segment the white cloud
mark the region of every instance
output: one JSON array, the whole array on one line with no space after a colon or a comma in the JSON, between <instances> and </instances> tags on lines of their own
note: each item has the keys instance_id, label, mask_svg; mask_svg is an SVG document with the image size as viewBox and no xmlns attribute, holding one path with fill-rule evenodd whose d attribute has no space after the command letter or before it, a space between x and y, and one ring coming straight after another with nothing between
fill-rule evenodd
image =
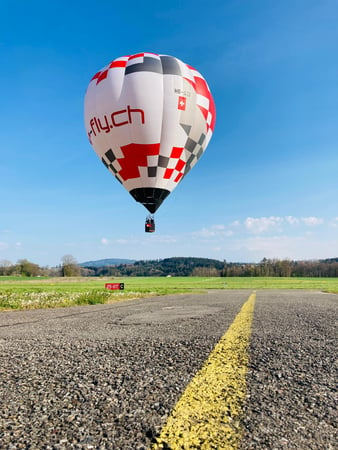
<instances>
[{"instance_id":1,"label":"white cloud","mask_svg":"<svg viewBox=\"0 0 338 450\"><path fill-rule=\"evenodd\" d=\"M239 227L240 225L240 221L238 220L234 220L236 221L231 222L230 226L233 227Z\"/></svg>"},{"instance_id":2,"label":"white cloud","mask_svg":"<svg viewBox=\"0 0 338 450\"><path fill-rule=\"evenodd\" d=\"M285 216L249 217L241 221L236 220L224 225L213 225L191 233L190 237L193 238L195 248L200 248L198 253L233 261L259 261L263 258L290 259L296 260L305 259L317 259L336 256L338 246L335 231L338 227L338 217L328 220L313 216L302 217ZM189 235L178 235L177 240L181 247L184 254L190 242ZM328 233L323 233L322 228L326 224ZM315 225L321 225L320 229ZM331 227L331 235L329 232Z\"/></svg>"},{"instance_id":3,"label":"white cloud","mask_svg":"<svg viewBox=\"0 0 338 450\"><path fill-rule=\"evenodd\" d=\"M221 224L216 224L218 225L213 225L210 227L214 230L224 230L225 228L225 226Z\"/></svg>"},{"instance_id":4,"label":"white cloud","mask_svg":"<svg viewBox=\"0 0 338 450\"><path fill-rule=\"evenodd\" d=\"M216 236L219 233L211 227L207 228L204 228L195 232L192 233L193 237L203 238L207 238Z\"/></svg>"},{"instance_id":5,"label":"white cloud","mask_svg":"<svg viewBox=\"0 0 338 450\"><path fill-rule=\"evenodd\" d=\"M249 217L245 219L244 224L245 228L250 232L254 234L260 234L271 231L278 232L282 232L286 226L293 226L302 224L309 227L320 225L324 223L324 220L321 218L312 216L299 218L292 216L278 217L280 216L272 216L268 217L258 217L260 218Z\"/></svg>"},{"instance_id":6,"label":"white cloud","mask_svg":"<svg viewBox=\"0 0 338 450\"><path fill-rule=\"evenodd\" d=\"M234 235L234 231L232 230L227 230L224 232L224 236L229 237L233 236Z\"/></svg>"},{"instance_id":7,"label":"white cloud","mask_svg":"<svg viewBox=\"0 0 338 450\"><path fill-rule=\"evenodd\" d=\"M315 217L304 217L300 219L305 225L310 226L314 226L319 225L324 223L323 219Z\"/></svg>"},{"instance_id":8,"label":"white cloud","mask_svg":"<svg viewBox=\"0 0 338 450\"><path fill-rule=\"evenodd\" d=\"M215 237L220 238L225 236L226 237L232 236L234 233L231 229L227 229L225 225L218 224L216 225L211 225L210 227L199 230L192 233L192 237L206 239Z\"/></svg>"},{"instance_id":9,"label":"white cloud","mask_svg":"<svg viewBox=\"0 0 338 450\"><path fill-rule=\"evenodd\" d=\"M337 256L338 239L330 239L324 240L320 238L315 239L313 236L291 236L283 235L281 236L266 237L264 236L256 236L244 239L240 239L233 241L226 251L224 258L228 260L239 261L239 260L257 262L263 259L264 257L272 259L282 259L301 260L320 259Z\"/></svg>"},{"instance_id":10,"label":"white cloud","mask_svg":"<svg viewBox=\"0 0 338 450\"><path fill-rule=\"evenodd\" d=\"M297 224L299 223L299 219L295 217L291 216L286 216L285 219L288 224L292 225Z\"/></svg>"},{"instance_id":11,"label":"white cloud","mask_svg":"<svg viewBox=\"0 0 338 450\"><path fill-rule=\"evenodd\" d=\"M153 234L140 233L136 235L125 235L118 238L107 235L101 239L100 251L103 253L110 249L114 256L118 255L132 259L150 259L165 258L173 256L198 256L230 261L257 262L264 258L289 259L295 260L308 259L317 259L337 256L338 242L338 216L322 219L316 216L294 216L290 215L278 216L271 215L262 217L244 217L227 222L212 224L205 223L203 228L189 231L173 231L167 234L161 234L161 230ZM1 251L3 257L7 259L13 259L15 254L13 243L7 247L13 250L11 252L6 250ZM98 251L97 242L94 247L94 252ZM108 255L102 254L102 258Z\"/></svg>"},{"instance_id":12,"label":"white cloud","mask_svg":"<svg viewBox=\"0 0 338 450\"><path fill-rule=\"evenodd\" d=\"M329 223L330 226L334 227L338 227L338 217L336 217L332 219Z\"/></svg>"},{"instance_id":13,"label":"white cloud","mask_svg":"<svg viewBox=\"0 0 338 450\"><path fill-rule=\"evenodd\" d=\"M258 234L268 231L273 230L278 231L282 231L281 227L283 222L283 218L279 217L271 216L269 217L265 217L257 218L249 217L245 220L244 224L247 230L253 233Z\"/></svg>"}]
</instances>

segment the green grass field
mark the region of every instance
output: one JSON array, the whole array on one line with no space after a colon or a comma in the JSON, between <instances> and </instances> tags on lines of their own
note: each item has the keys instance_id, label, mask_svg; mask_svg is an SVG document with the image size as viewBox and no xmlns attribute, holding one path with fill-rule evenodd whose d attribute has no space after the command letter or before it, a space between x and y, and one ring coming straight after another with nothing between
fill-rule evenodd
<instances>
[{"instance_id":1,"label":"green grass field","mask_svg":"<svg viewBox=\"0 0 338 450\"><path fill-rule=\"evenodd\" d=\"M201 292L210 289L306 289L338 293L338 278L283 278L261 277L231 277L227 278L215 277L137 277L113 279L109 278L44 278L0 277L0 310L17 309L27 309L61 307L90 304L109 303L135 298L176 293ZM123 282L126 288L122 291L109 291L104 288L105 282Z\"/></svg>"}]
</instances>

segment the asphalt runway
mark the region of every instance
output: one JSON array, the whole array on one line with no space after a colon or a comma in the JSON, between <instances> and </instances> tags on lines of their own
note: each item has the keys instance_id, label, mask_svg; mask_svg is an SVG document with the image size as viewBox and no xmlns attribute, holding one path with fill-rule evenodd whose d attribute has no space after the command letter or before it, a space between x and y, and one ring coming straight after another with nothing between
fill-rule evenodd
<instances>
[{"instance_id":1,"label":"asphalt runway","mask_svg":"<svg viewBox=\"0 0 338 450\"><path fill-rule=\"evenodd\" d=\"M217 433L224 445L214 444L203 430L203 441L185 441L184 446L173 442L166 444L160 441L161 431L185 393L220 341L227 342L229 327L233 327L253 292L245 290L227 291L214 290L204 294L192 294L142 299L113 304L59 309L0 313L0 449L102 449L193 448L288 449L337 449L337 429L337 295L311 291L271 290L257 291L248 350L245 397L236 414L232 411L212 421L205 415L206 429L219 427ZM231 441L228 435L235 427L243 429L241 442ZM220 394L236 399L240 389L235 382L233 388ZM236 372L237 361L227 354L226 358Z\"/></svg>"}]
</instances>

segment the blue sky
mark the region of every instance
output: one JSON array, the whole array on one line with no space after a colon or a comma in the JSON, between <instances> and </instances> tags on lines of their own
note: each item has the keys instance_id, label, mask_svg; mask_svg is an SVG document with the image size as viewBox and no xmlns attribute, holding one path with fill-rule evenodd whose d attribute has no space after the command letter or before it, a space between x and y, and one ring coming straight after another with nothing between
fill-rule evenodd
<instances>
[{"instance_id":1,"label":"blue sky","mask_svg":"<svg viewBox=\"0 0 338 450\"><path fill-rule=\"evenodd\" d=\"M154 2L72 1L2 0L0 13L0 96L0 260L16 261L25 258L40 265L57 266L65 254L72 254L79 262L104 258L150 259L177 256L198 256L230 261L259 261L263 258L313 259L338 256L338 57L338 3L334 0L285 0L281 2L266 0L235 0ZM216 102L217 114L215 133L203 157L156 213L156 234L144 234L145 209L133 199L102 165L88 142L83 122L83 102L86 89L92 75L116 57L143 51L173 55L198 69L207 80Z\"/></svg>"}]
</instances>

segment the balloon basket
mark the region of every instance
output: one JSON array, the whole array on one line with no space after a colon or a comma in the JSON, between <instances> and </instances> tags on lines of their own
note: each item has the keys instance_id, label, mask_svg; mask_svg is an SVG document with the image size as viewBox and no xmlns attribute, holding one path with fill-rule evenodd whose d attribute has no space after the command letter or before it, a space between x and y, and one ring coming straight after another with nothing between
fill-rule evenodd
<instances>
[{"instance_id":1,"label":"balloon basket","mask_svg":"<svg viewBox=\"0 0 338 450\"><path fill-rule=\"evenodd\" d=\"M155 223L154 216L152 215L148 215L145 222L145 232L147 233L151 233L155 232Z\"/></svg>"}]
</instances>

